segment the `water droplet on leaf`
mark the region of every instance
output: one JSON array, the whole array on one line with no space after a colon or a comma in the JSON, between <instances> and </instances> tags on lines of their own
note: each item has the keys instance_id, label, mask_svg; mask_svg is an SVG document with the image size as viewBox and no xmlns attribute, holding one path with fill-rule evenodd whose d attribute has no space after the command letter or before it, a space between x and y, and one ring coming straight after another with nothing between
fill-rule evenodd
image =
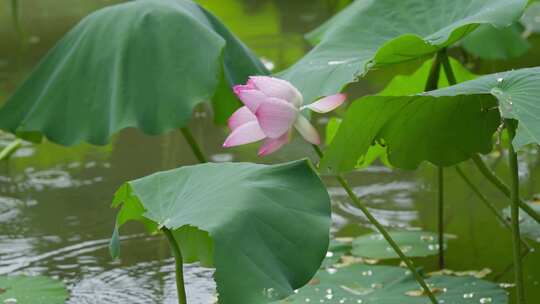
<instances>
[{"instance_id":1,"label":"water droplet on leaf","mask_svg":"<svg viewBox=\"0 0 540 304\"><path fill-rule=\"evenodd\" d=\"M465 293L464 295L463 293L463 298L466 299L470 299L474 297L474 293Z\"/></svg>"}]
</instances>

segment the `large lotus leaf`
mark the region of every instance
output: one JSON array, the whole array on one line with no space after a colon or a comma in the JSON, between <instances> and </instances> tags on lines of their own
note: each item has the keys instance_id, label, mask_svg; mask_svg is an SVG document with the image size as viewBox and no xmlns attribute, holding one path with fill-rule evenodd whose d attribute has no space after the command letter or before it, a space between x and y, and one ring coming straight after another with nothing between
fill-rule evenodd
<instances>
[{"instance_id":1,"label":"large lotus leaf","mask_svg":"<svg viewBox=\"0 0 540 304\"><path fill-rule=\"evenodd\" d=\"M540 31L540 2L533 2L528 6L521 19L521 23L523 24L527 33L539 33Z\"/></svg>"},{"instance_id":2,"label":"large lotus leaf","mask_svg":"<svg viewBox=\"0 0 540 304\"><path fill-rule=\"evenodd\" d=\"M319 96L334 94L357 77L365 74L370 68L397 63L428 55L457 41L476 28L478 24L489 24L499 27L508 26L519 18L527 2L526 0L434 0L430 1L420 0L366 0L362 1L354 1L351 5L317 29L308 36L312 42L320 42L304 58L283 73L282 77L289 80L300 89L309 101Z\"/></svg>"},{"instance_id":3,"label":"large lotus leaf","mask_svg":"<svg viewBox=\"0 0 540 304\"><path fill-rule=\"evenodd\" d=\"M32 277L24 276L0 276L0 303L11 304L64 304L68 297L68 293L62 282L45 277L39 276Z\"/></svg>"},{"instance_id":4,"label":"large lotus leaf","mask_svg":"<svg viewBox=\"0 0 540 304\"><path fill-rule=\"evenodd\" d=\"M517 150L528 144L540 144L540 68L528 68L485 76L453 86L413 96L369 96L358 100L351 105L338 131L323 160L323 168L329 168L336 171L346 171L353 168L357 159L364 155L371 144L376 140L383 140L388 147L390 164L400 168L413 169L425 160L440 166L451 166L470 158L473 153L488 153L492 146L492 137L500 123L500 116L519 121L517 134L512 143Z\"/></svg>"},{"instance_id":5,"label":"large lotus leaf","mask_svg":"<svg viewBox=\"0 0 540 304\"><path fill-rule=\"evenodd\" d=\"M536 221L529 215L520 209L519 219L520 219L520 233L528 238L540 243L540 224ZM538 213L540 213L540 200L536 200L528 203L530 207ZM503 213L510 223L511 215L511 209L512 208L508 207L503 210Z\"/></svg>"},{"instance_id":6,"label":"large lotus leaf","mask_svg":"<svg viewBox=\"0 0 540 304\"><path fill-rule=\"evenodd\" d=\"M409 257L425 257L438 254L439 250L438 235L435 233L419 231L396 231L389 233L405 254ZM360 257L372 259L395 259L399 257L381 234L374 233L354 238L353 245L352 254ZM444 249L447 246L445 237L444 244Z\"/></svg>"},{"instance_id":7,"label":"large lotus leaf","mask_svg":"<svg viewBox=\"0 0 540 304\"><path fill-rule=\"evenodd\" d=\"M429 303L429 299L422 292L418 284L408 270L398 267L355 264L342 268L321 270L307 286L298 290L296 294L278 303L312 303L341 304L345 303L378 304L422 304ZM508 303L508 297L505 291L493 283L471 277L457 277L437 275L426 280L440 303L465 304L475 304L479 303L502 304Z\"/></svg>"},{"instance_id":8,"label":"large lotus leaf","mask_svg":"<svg viewBox=\"0 0 540 304\"><path fill-rule=\"evenodd\" d=\"M58 144L70 145L83 141L99 145L107 143L112 134L127 127L136 127L148 134L158 134L187 125L195 105L213 98L218 120L223 121L238 104L230 91L231 84L244 82L248 75L265 73L263 66L217 19L190 0L139 0L102 9L85 18L54 47L0 111L0 128L36 140L35 135L42 134Z\"/></svg>"},{"instance_id":9,"label":"large lotus leaf","mask_svg":"<svg viewBox=\"0 0 540 304\"><path fill-rule=\"evenodd\" d=\"M412 75L398 75L394 77L382 91L376 94L382 96L399 96L410 95L424 92L427 80L433 63L433 59L425 61ZM478 76L468 70L458 61L450 57L449 61L457 83L459 83L474 79ZM437 86L439 88L448 87L449 83L445 73L441 72Z\"/></svg>"},{"instance_id":10,"label":"large lotus leaf","mask_svg":"<svg viewBox=\"0 0 540 304\"><path fill-rule=\"evenodd\" d=\"M206 164L185 167L156 174L126 183L117 194L113 205L123 204L118 217L118 227L128 220L140 220L152 227L166 227L173 230L187 262L199 260L216 268L215 276L220 303L263 303L283 298L308 282L319 267L327 251L329 240L330 216L330 200L323 184L307 160L272 166L243 163ZM118 252L116 242L118 238L115 231L112 244L113 252Z\"/></svg>"},{"instance_id":11,"label":"large lotus leaf","mask_svg":"<svg viewBox=\"0 0 540 304\"><path fill-rule=\"evenodd\" d=\"M391 167L388 161L386 148L378 144L373 144L368 150L364 156L359 159L355 167L357 169L363 169L368 167L372 164L378 159L387 167ZM328 121L326 128L326 137L325 144L330 145L341 124L341 119L333 117Z\"/></svg>"},{"instance_id":12,"label":"large lotus leaf","mask_svg":"<svg viewBox=\"0 0 540 304\"><path fill-rule=\"evenodd\" d=\"M501 60L514 58L523 55L529 50L530 46L529 42L522 36L522 30L518 24L515 24L511 26L503 28L496 28L490 25L482 25L472 33L463 39L463 46L466 51L482 59L491 60Z\"/></svg>"}]
</instances>

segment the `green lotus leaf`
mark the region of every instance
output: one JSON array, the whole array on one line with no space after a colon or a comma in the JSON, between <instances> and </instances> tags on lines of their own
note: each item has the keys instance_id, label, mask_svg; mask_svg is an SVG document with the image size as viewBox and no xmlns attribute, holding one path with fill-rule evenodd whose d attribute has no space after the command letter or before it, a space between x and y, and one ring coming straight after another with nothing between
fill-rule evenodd
<instances>
[{"instance_id":1,"label":"green lotus leaf","mask_svg":"<svg viewBox=\"0 0 540 304\"><path fill-rule=\"evenodd\" d=\"M14 303L24 304L28 303L35 304L64 304L68 297L68 293L63 283L46 277L40 276L31 277L27 276L0 276L0 303L10 304Z\"/></svg>"},{"instance_id":2,"label":"green lotus leaf","mask_svg":"<svg viewBox=\"0 0 540 304\"><path fill-rule=\"evenodd\" d=\"M281 75L298 87L308 100L312 100L320 96L334 94L358 77L367 73L369 69L397 63L429 55L456 42L472 31L480 24L490 24L496 27L505 27L518 20L526 6L527 0L456 0L452 1L440 0L427 1L423 0L368 0L355 2L307 36L311 41L318 44L307 55Z\"/></svg>"},{"instance_id":3,"label":"green lotus leaf","mask_svg":"<svg viewBox=\"0 0 540 304\"><path fill-rule=\"evenodd\" d=\"M517 134L512 143L517 151L527 144L540 144L540 85L540 68L528 68L484 76L449 87L417 95L407 96L370 96L359 99L350 106L340 127L322 162L322 168L338 171L345 171L353 169L357 159L363 156L374 141L383 140L388 147L389 161L394 166L407 169L414 169L424 160L439 166L451 166L468 159L475 153L488 153L492 147L492 138L501 121L500 117L518 120Z\"/></svg>"},{"instance_id":4,"label":"green lotus leaf","mask_svg":"<svg viewBox=\"0 0 540 304\"><path fill-rule=\"evenodd\" d=\"M524 25L526 32L531 33L539 33L540 31L540 2L532 2L527 8L524 13L521 19L521 23Z\"/></svg>"},{"instance_id":5,"label":"green lotus leaf","mask_svg":"<svg viewBox=\"0 0 540 304\"><path fill-rule=\"evenodd\" d=\"M408 270L399 267L387 266L377 266L357 264L341 268L321 270L307 286L300 289L292 296L278 303L312 303L341 304L345 303L380 304L424 304L430 301L423 293L418 284ZM436 275L426 280L440 303L467 304L487 303L494 304L508 304L508 297L505 291L493 283L467 276L459 277Z\"/></svg>"},{"instance_id":6,"label":"green lotus leaf","mask_svg":"<svg viewBox=\"0 0 540 304\"><path fill-rule=\"evenodd\" d=\"M303 160L273 166L242 163L205 164L185 167L155 174L127 183L117 191L113 206L123 205L117 217L117 228L130 219L141 221L154 230L162 226L172 230L184 255L185 262L201 261L203 265L216 267L215 278L221 303L247 304L268 302L283 298L308 282L318 269L326 254L329 242L330 216L330 201L327 191L308 161ZM111 246L113 253L118 253L118 234L115 230Z\"/></svg>"},{"instance_id":7,"label":"green lotus leaf","mask_svg":"<svg viewBox=\"0 0 540 304\"><path fill-rule=\"evenodd\" d=\"M496 28L490 25L483 25L463 39L463 46L466 51L482 59L491 60L502 60L514 58L524 55L529 50L530 46L529 42L522 36L522 30L520 25L515 24L511 26L503 28Z\"/></svg>"},{"instance_id":8,"label":"green lotus leaf","mask_svg":"<svg viewBox=\"0 0 540 304\"><path fill-rule=\"evenodd\" d=\"M398 75L394 77L382 91L376 94L382 96L400 96L416 94L424 92L427 80L433 63L432 59L425 61L412 75ZM452 58L448 58L457 82L459 83L477 78L477 76L468 70L458 61ZM439 88L448 87L449 83L445 73L441 71L437 87Z\"/></svg>"},{"instance_id":9,"label":"green lotus leaf","mask_svg":"<svg viewBox=\"0 0 540 304\"><path fill-rule=\"evenodd\" d=\"M540 225L529 215L525 211L520 210L519 216L520 220L520 233L524 236L530 239L540 243ZM540 213L540 201L536 200L528 203L530 207L538 213ZM508 207L503 210L503 213L508 220L508 222L511 222L510 218L511 214L511 209L512 208Z\"/></svg>"},{"instance_id":10,"label":"green lotus leaf","mask_svg":"<svg viewBox=\"0 0 540 304\"><path fill-rule=\"evenodd\" d=\"M389 232L392 237L408 257L425 257L438 254L439 250L438 235L435 233L419 231L394 231L396 232ZM361 236L354 239L352 253L353 255L365 258L382 260L383 259L395 259L399 257L381 234L373 233L371 234ZM447 238L444 239L444 249L447 245L446 242Z\"/></svg>"},{"instance_id":11,"label":"green lotus leaf","mask_svg":"<svg viewBox=\"0 0 540 304\"><path fill-rule=\"evenodd\" d=\"M387 155L387 151L385 147L381 145L376 143L371 146L368 150L364 156L359 159L355 167L357 169L363 169L368 167L371 165L378 159L387 167L391 167L391 165L388 161ZM326 127L326 139L325 141L326 145L330 145L341 124L341 119L335 117L331 117Z\"/></svg>"},{"instance_id":12,"label":"green lotus leaf","mask_svg":"<svg viewBox=\"0 0 540 304\"><path fill-rule=\"evenodd\" d=\"M136 127L148 134L158 134L187 125L195 105L213 99L216 120L223 122L238 105L230 89L230 85L244 82L249 75L267 73L259 60L212 15L190 0L138 0L102 9L85 18L67 34L47 55L0 111L0 128L19 135L24 138L39 141L43 134L54 142L64 145L71 145L83 141L99 145L106 144L111 136L118 131L128 127Z\"/></svg>"}]
</instances>

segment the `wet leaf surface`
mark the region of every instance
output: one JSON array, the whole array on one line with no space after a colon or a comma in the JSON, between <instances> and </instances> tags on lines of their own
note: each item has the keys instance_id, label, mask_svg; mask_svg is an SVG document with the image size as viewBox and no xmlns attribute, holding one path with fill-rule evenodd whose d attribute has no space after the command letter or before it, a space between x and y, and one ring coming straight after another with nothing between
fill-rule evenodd
<instances>
[{"instance_id":1,"label":"wet leaf surface","mask_svg":"<svg viewBox=\"0 0 540 304\"><path fill-rule=\"evenodd\" d=\"M0 276L0 303L9 304L64 304L68 297L68 293L62 282L41 276L30 277L28 276Z\"/></svg>"},{"instance_id":2,"label":"wet leaf surface","mask_svg":"<svg viewBox=\"0 0 540 304\"><path fill-rule=\"evenodd\" d=\"M298 290L296 294L278 303L314 303L341 304L345 303L366 304L424 304L430 302L408 271L399 267L363 265L359 264L343 268L335 269L331 272L322 269L311 282L314 282ZM507 304L508 300L506 292L496 284L468 276L464 277L441 276L430 277L427 282L440 303L465 304L488 304Z\"/></svg>"},{"instance_id":3,"label":"wet leaf surface","mask_svg":"<svg viewBox=\"0 0 540 304\"><path fill-rule=\"evenodd\" d=\"M409 257L425 257L438 254L439 250L438 237L436 233L417 231L403 231L401 232L390 232L390 234L404 253ZM381 234L375 233L357 237L353 242L352 255L374 259L395 259L399 257ZM447 239L445 239L444 245L446 250L447 243Z\"/></svg>"}]
</instances>

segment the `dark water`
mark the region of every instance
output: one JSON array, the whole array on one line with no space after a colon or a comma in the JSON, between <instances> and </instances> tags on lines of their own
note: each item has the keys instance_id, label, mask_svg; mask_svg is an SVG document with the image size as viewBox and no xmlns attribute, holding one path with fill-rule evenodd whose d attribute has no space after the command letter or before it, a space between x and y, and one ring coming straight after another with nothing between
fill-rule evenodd
<instances>
[{"instance_id":1,"label":"dark water","mask_svg":"<svg viewBox=\"0 0 540 304\"><path fill-rule=\"evenodd\" d=\"M175 296L173 262L166 242L158 236L147 236L137 224L127 225L123 233L122 259L114 262L109 256L107 247L116 211L109 208L113 192L122 182L158 171L196 162L179 133L175 132L157 137L148 137L135 130L126 130L113 139L111 145L104 147L82 145L67 149L50 143L38 145L25 144L8 163L0 163L0 274L43 274L63 280L71 291L70 304L103 303L133 304L140 303L176 303ZM339 1L289 0L206 0L200 2L216 14L270 66L278 70L291 64L309 49L301 35L323 21L336 9ZM447 169L447 187L446 231L457 236L449 245L447 256L448 267L457 270L479 270L488 266L493 272L487 279L511 282L511 273L500 275L512 262L510 233L502 227L451 169ZM0 100L13 89L41 56L78 20L95 9L116 2L101 0L26 0L21 2L22 22L29 40L28 50L20 60L7 1L0 2ZM436 169L427 164L413 172L390 170L378 164L368 169L349 176L357 194L363 198L380 221L390 228L417 228L436 231ZM253 146L224 151L220 147L227 133L225 129L213 126L204 110L199 109L190 126L214 162L229 161L279 162L311 155L310 147L298 139L270 158L258 159ZM337 236L351 236L369 232L372 228L359 210L349 205L346 195L333 179L325 178L334 202L334 225L331 233ZM186 270L188 296L192 303L212 303L214 298L212 271L191 264ZM532 149L520 156L522 195L527 198L540 191L540 155L537 149ZM525 265L528 296L532 303L540 302L540 254L536 251L526 259ZM497 207L504 208L508 203L468 163L464 168ZM375 91L388 79L388 71L378 71L352 89L353 96ZM506 159L494 152L486 159L501 176L507 177ZM536 46L529 55L513 62L521 66L539 65ZM487 72L500 68L502 63L482 63L476 67ZM434 257L417 261L429 270L437 267ZM322 130L326 121L325 117L315 117L317 124ZM4 134L0 136L0 145L9 142L11 136ZM406 70L418 63L410 63L396 68Z\"/></svg>"}]
</instances>

